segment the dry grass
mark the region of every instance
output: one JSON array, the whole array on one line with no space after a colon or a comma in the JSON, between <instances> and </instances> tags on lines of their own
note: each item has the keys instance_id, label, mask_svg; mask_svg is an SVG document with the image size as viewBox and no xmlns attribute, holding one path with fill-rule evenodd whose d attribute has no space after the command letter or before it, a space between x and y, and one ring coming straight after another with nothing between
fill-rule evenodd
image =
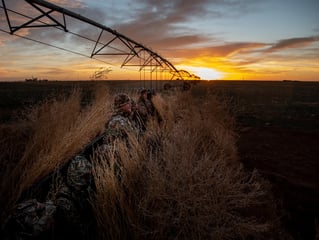
<instances>
[{"instance_id":1,"label":"dry grass","mask_svg":"<svg viewBox=\"0 0 319 240\"><path fill-rule=\"evenodd\" d=\"M197 100L188 93L183 93L164 97L160 95L154 96L154 102L164 120L161 127L157 126L156 121L152 123L142 139L137 139L133 136L129 136L129 148L122 142L115 142L111 152L96 152L92 158L94 179L96 187L96 192L92 199L100 239L280 239L275 225L279 222L276 215L276 205L271 197L269 184L255 172L248 172L243 169L237 158L236 145L236 137L233 120L222 103L218 102L214 96L210 94L201 99ZM19 157L2 192L9 192L7 204L9 210L24 191L68 160L83 148L96 134L100 132L109 116L112 102L106 91L97 91L95 101L83 110L80 105L80 92L76 89L69 97L45 103L34 109L27 119L29 138L27 142L21 130L21 153L11 158Z\"/></svg>"},{"instance_id":2,"label":"dry grass","mask_svg":"<svg viewBox=\"0 0 319 240\"><path fill-rule=\"evenodd\" d=\"M233 123L225 111L218 104L213 96L209 96L209 101L202 103L197 103L188 95L183 94L179 96L171 96L165 103L159 98L155 100L160 111L166 110L164 127L160 129L154 125L147 132L143 141L136 145L135 139L131 141L132 147L129 152L120 142L115 145L118 153L114 159L114 154L103 156L99 155L94 161L95 165L95 182L97 187L95 207L99 230L101 239L249 239L263 239L276 238L274 224L279 221L274 214L275 205L269 191L269 185L255 172L250 173L245 171L237 160L235 135L231 127ZM120 182L114 175L114 161L120 161L123 175Z\"/></svg>"},{"instance_id":3,"label":"dry grass","mask_svg":"<svg viewBox=\"0 0 319 240\"><path fill-rule=\"evenodd\" d=\"M84 109L80 107L81 97L81 90L75 89L68 98L62 96L58 99L52 100L42 103L37 107L33 108L31 112L27 115L25 121L30 129L28 139L24 147L21 147L21 157L17 163L6 177L6 186L2 189L6 194L7 208L9 208L20 198L22 193L59 167L78 152L97 134L102 131L105 121L108 117L108 111L110 103L108 93L101 88L97 88L96 99L91 106Z\"/></svg>"}]
</instances>

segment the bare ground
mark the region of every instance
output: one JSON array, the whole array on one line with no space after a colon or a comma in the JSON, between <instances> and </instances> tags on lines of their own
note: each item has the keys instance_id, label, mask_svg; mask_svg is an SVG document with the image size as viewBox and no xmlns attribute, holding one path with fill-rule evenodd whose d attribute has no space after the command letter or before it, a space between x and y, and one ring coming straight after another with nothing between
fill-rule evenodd
<instances>
[{"instance_id":1,"label":"bare ground","mask_svg":"<svg viewBox=\"0 0 319 240\"><path fill-rule=\"evenodd\" d=\"M264 176L271 181L273 187L273 191L279 202L280 210L283 216L282 221L284 226L294 239L300 239L304 240L319 239L318 233L319 229L318 223L319 219L319 131L305 131L301 130L275 126L254 127L241 127L238 142L238 149L241 160L246 167L250 169L256 168Z\"/></svg>"}]
</instances>

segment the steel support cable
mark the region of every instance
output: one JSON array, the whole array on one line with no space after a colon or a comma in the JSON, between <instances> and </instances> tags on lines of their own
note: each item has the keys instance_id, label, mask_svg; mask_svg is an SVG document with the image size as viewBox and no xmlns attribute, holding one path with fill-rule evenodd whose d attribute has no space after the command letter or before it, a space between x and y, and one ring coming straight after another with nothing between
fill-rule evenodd
<instances>
[{"instance_id":1,"label":"steel support cable","mask_svg":"<svg viewBox=\"0 0 319 240\"><path fill-rule=\"evenodd\" d=\"M69 30L65 33L69 33L70 34L86 40L93 42L97 44L101 44L104 45L104 43L96 41L96 40L90 38L76 33ZM53 27L59 30L64 31L64 29L58 26L53 26L45 22L38 19L34 22L40 22L40 23L49 27ZM32 18L26 15L10 9L8 8L6 8L6 10L13 13L29 19L31 20ZM127 54L126 52L122 50L111 46L107 46L107 47L112 49L124 53L122 54ZM4 7L0 5L0 8L4 9ZM8 34L12 34L11 32Z\"/></svg>"},{"instance_id":2,"label":"steel support cable","mask_svg":"<svg viewBox=\"0 0 319 240\"><path fill-rule=\"evenodd\" d=\"M71 50L51 44L43 42L30 38L16 34L12 34L9 32L0 28L0 31L5 33L19 37L27 40L35 42L39 44L40 44L54 48L67 52L84 57L86 57L112 66L117 67L117 65L113 64L103 60L96 58ZM121 68L128 71L137 71L130 68Z\"/></svg>"},{"instance_id":3,"label":"steel support cable","mask_svg":"<svg viewBox=\"0 0 319 240\"><path fill-rule=\"evenodd\" d=\"M109 65L116 66L116 65L107 62L100 59L94 58L92 58L89 56L75 51L67 49L62 47L56 46L52 44L47 43L27 37L16 34L12 34L9 32L0 28L0 32L1 31L5 33L9 33L8 34L12 35L28 40L41 44L58 49L64 51L75 54L81 56L90 58L107 64Z\"/></svg>"}]
</instances>

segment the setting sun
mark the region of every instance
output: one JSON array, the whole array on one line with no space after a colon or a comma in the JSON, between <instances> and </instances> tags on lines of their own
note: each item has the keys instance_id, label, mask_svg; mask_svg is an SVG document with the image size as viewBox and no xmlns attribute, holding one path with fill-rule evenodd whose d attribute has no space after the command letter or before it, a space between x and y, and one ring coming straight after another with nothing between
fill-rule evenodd
<instances>
[{"instance_id":1,"label":"setting sun","mask_svg":"<svg viewBox=\"0 0 319 240\"><path fill-rule=\"evenodd\" d=\"M178 66L181 68L179 69L184 69L193 73L201 78L201 80L213 80L220 79L223 77L222 73L219 72L212 68L202 67L183 66L182 66Z\"/></svg>"}]
</instances>

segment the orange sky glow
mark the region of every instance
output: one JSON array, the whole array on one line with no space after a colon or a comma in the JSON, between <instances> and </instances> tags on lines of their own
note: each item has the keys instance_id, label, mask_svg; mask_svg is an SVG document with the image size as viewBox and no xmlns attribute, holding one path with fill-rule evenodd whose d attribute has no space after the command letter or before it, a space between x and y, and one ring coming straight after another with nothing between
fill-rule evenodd
<instances>
[{"instance_id":1,"label":"orange sky glow","mask_svg":"<svg viewBox=\"0 0 319 240\"><path fill-rule=\"evenodd\" d=\"M298 1L290 0L280 5L274 0L262 2L237 0L231 1L231 5L229 0L217 1L202 0L198 1L185 0L184 5L177 1L153 1L147 2L139 0L133 4L128 0L109 1L55 0L47 2L53 3L105 25L152 49L171 62L178 70L185 70L198 76L203 80L286 80L319 81L319 16L315 9L319 9L319 1L315 0ZM45 45L9 34L3 6L0 10L0 81L17 81L33 77L51 80L89 80L97 73L105 69L102 79L119 80L134 79L170 79L169 74L155 70L151 72L147 68L141 71L137 68L125 66L121 68L122 59L102 56L95 59L87 58L93 46L79 40L73 40L73 36L62 31L58 33L44 28L39 29L31 28L18 30L16 34L50 44ZM80 23L72 23L72 32L84 33L91 37L95 34L92 30ZM7 7L27 14L29 10L22 10L24 0L10 0ZM23 17L12 14L12 18L15 22L26 21ZM104 9L111 9L111 12Z\"/></svg>"}]
</instances>

